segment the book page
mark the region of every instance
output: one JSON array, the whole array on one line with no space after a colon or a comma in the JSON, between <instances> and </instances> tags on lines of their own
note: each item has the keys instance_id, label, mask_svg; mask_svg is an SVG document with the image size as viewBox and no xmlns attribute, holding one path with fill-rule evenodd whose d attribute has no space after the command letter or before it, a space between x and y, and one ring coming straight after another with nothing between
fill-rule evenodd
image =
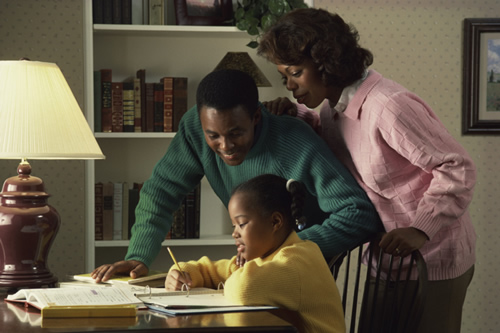
<instances>
[{"instance_id":1,"label":"book page","mask_svg":"<svg viewBox=\"0 0 500 333\"><path fill-rule=\"evenodd\" d=\"M139 298L145 303L149 303L166 307L193 306L207 306L211 307L230 306L240 306L241 304L232 303L224 297L223 293L212 293L208 294L200 294L180 295L161 296L143 297Z\"/></svg>"},{"instance_id":2,"label":"book page","mask_svg":"<svg viewBox=\"0 0 500 333\"><path fill-rule=\"evenodd\" d=\"M34 303L34 302L42 308L46 306L74 306L105 305L142 304L140 300L134 296L132 292L128 290L120 288L77 288L73 289L67 288L55 288L53 289L40 289L28 290L28 303Z\"/></svg>"}]
</instances>

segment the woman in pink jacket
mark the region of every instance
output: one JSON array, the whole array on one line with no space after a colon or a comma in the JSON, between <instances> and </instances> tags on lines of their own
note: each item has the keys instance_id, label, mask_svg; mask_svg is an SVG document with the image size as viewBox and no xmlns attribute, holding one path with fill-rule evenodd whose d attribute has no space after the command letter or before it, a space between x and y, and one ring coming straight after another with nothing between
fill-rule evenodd
<instances>
[{"instance_id":1,"label":"woman in pink jacket","mask_svg":"<svg viewBox=\"0 0 500 333\"><path fill-rule=\"evenodd\" d=\"M459 332L464 299L474 271L476 237L468 210L472 198L476 175L474 163L461 145L451 136L430 107L418 96L369 68L373 61L372 53L358 45L359 36L355 28L345 23L341 17L323 10L310 8L291 11L261 36L258 53L277 65L285 86L299 103L298 110L299 116L312 114L302 107L315 108L323 103L320 112L321 134L339 159L346 165L374 203L387 232L379 244L385 251L397 256L406 256L418 248L426 260L430 282L427 300L419 332ZM288 99L278 99L266 105L275 113L282 113Z\"/></svg>"}]
</instances>

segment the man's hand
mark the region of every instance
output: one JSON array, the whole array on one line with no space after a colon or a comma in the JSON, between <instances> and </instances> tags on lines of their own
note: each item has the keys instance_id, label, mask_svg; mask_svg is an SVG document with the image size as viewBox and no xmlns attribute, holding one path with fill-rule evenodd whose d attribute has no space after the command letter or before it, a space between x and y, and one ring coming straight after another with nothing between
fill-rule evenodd
<instances>
[{"instance_id":1,"label":"man's hand","mask_svg":"<svg viewBox=\"0 0 500 333\"><path fill-rule=\"evenodd\" d=\"M428 239L427 235L422 231L412 227L408 227L406 228L401 228L395 229L389 232L383 236L379 244L380 247L387 253L397 256L405 257L415 250L420 249L425 243Z\"/></svg>"},{"instance_id":2,"label":"man's hand","mask_svg":"<svg viewBox=\"0 0 500 333\"><path fill-rule=\"evenodd\" d=\"M296 104L295 104L286 97L281 97L272 101L262 102L263 105L267 108L270 113L277 115L284 115L282 114L289 115L295 117L297 116L297 108Z\"/></svg>"},{"instance_id":3,"label":"man's hand","mask_svg":"<svg viewBox=\"0 0 500 333\"><path fill-rule=\"evenodd\" d=\"M183 275L179 270L175 269L172 269L168 274L165 281L165 288L167 291L171 291L182 290L182 286L185 284L186 285L190 288L192 284L192 281L190 276L188 272L183 272Z\"/></svg>"},{"instance_id":4,"label":"man's hand","mask_svg":"<svg viewBox=\"0 0 500 333\"><path fill-rule=\"evenodd\" d=\"M124 274L129 273L131 278L136 278L142 276L147 275L148 269L146 265L139 261L131 260L127 261L120 261L113 264L108 264L102 265L91 272L91 276L97 283L101 282L105 282L110 279L113 275L118 274Z\"/></svg>"}]
</instances>

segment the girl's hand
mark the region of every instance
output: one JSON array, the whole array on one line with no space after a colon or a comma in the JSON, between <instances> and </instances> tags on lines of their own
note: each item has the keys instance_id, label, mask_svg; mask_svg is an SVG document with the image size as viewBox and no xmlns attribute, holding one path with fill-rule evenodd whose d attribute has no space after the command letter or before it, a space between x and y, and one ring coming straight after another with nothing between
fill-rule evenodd
<instances>
[{"instance_id":1,"label":"girl's hand","mask_svg":"<svg viewBox=\"0 0 500 333\"><path fill-rule=\"evenodd\" d=\"M182 286L185 285L189 288L191 287L192 283L191 277L190 277L189 273L183 271L184 275L184 277L179 270L173 269L168 274L165 281L165 288L167 291L171 291L182 290Z\"/></svg>"}]
</instances>

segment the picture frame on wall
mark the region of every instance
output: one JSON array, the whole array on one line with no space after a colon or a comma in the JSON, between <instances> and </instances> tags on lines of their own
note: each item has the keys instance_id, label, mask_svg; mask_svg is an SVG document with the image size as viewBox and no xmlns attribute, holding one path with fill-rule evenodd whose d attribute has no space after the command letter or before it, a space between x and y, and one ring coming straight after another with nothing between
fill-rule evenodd
<instances>
[{"instance_id":1,"label":"picture frame on wall","mask_svg":"<svg viewBox=\"0 0 500 333\"><path fill-rule=\"evenodd\" d=\"M462 127L463 134L500 134L500 18L469 18L464 20L463 58Z\"/></svg>"},{"instance_id":2,"label":"picture frame on wall","mask_svg":"<svg viewBox=\"0 0 500 333\"><path fill-rule=\"evenodd\" d=\"M232 0L213 0L209 1L199 0L174 0L174 5L176 17L176 25L194 25L217 26L223 26L232 25L233 13L233 7Z\"/></svg>"}]
</instances>

